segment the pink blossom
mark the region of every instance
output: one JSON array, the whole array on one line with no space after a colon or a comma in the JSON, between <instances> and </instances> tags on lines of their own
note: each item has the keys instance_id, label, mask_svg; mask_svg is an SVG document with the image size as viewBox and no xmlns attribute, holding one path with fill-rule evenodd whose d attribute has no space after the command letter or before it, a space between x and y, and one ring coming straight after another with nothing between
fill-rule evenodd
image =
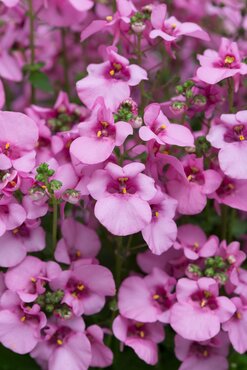
<instances>
[{"instance_id":1,"label":"pink blossom","mask_svg":"<svg viewBox=\"0 0 247 370\"><path fill-rule=\"evenodd\" d=\"M158 321L166 323L170 322L170 316L171 308L175 301L175 295L171 291L173 290L175 283L175 279L169 276L164 272L158 268L154 268L151 274L143 278L138 276L129 277L123 281L119 290L119 298L118 303L120 314L127 318L143 322L153 322Z\"/></svg>"},{"instance_id":2,"label":"pink blossom","mask_svg":"<svg viewBox=\"0 0 247 370\"><path fill-rule=\"evenodd\" d=\"M141 173L146 167L141 163L136 162L125 165L123 168L113 163L108 163L104 170L97 170L93 175L91 180L88 185L88 189L92 197L97 200L94 211L97 218L113 235L127 235L138 232L144 228L151 221L152 215L151 209L148 201L154 197L156 190L154 186L154 180L146 175Z\"/></svg>"},{"instance_id":3,"label":"pink blossom","mask_svg":"<svg viewBox=\"0 0 247 370\"><path fill-rule=\"evenodd\" d=\"M226 358L228 351L228 341L226 336L221 332L216 336L209 340L201 342L196 342L185 339L177 334L175 337L175 352L178 359L183 362L179 369L180 370L210 370L216 368L219 370L228 370L228 362Z\"/></svg>"},{"instance_id":4,"label":"pink blossom","mask_svg":"<svg viewBox=\"0 0 247 370\"><path fill-rule=\"evenodd\" d=\"M207 204L207 195L213 192L220 186L221 178L217 171L209 169L204 171L202 158L196 158L195 155L187 155L180 162L176 157L166 156L163 161L163 162L171 165L167 172L167 186L168 194L179 202L177 209L180 214L196 214L201 212Z\"/></svg>"},{"instance_id":5,"label":"pink blossom","mask_svg":"<svg viewBox=\"0 0 247 370\"><path fill-rule=\"evenodd\" d=\"M35 164L35 158L36 154L34 149L38 139L38 130L34 121L22 113L10 112L0 112L0 170L7 170L13 167L18 171L22 171L27 172L32 170Z\"/></svg>"},{"instance_id":6,"label":"pink blossom","mask_svg":"<svg viewBox=\"0 0 247 370\"><path fill-rule=\"evenodd\" d=\"M118 315L115 319L113 323L113 332L116 337L125 345L130 347L134 350L138 357L150 365L155 365L158 360L158 351L157 344L164 340L165 335L163 327L161 323L144 323L137 321L126 319L125 317Z\"/></svg>"},{"instance_id":7,"label":"pink blossom","mask_svg":"<svg viewBox=\"0 0 247 370\"><path fill-rule=\"evenodd\" d=\"M90 64L87 69L88 76L77 82L77 91L80 99L87 107L92 108L95 102L98 97L103 97L105 101L106 107L112 110L116 110L121 102L130 97L130 86L135 86L139 84L141 80L147 80L147 74L144 69L135 64L129 64L128 59L118 54L116 48L108 47L107 50L108 59L106 62L99 64Z\"/></svg>"},{"instance_id":8,"label":"pink blossom","mask_svg":"<svg viewBox=\"0 0 247 370\"><path fill-rule=\"evenodd\" d=\"M203 341L212 338L220 332L220 325L230 319L237 309L228 297L223 296L219 296L219 290L218 285L214 279L202 277L197 281L195 281L183 278L178 281L176 289L176 295L178 302L174 304L171 310L171 326L182 338L198 341Z\"/></svg>"},{"instance_id":9,"label":"pink blossom","mask_svg":"<svg viewBox=\"0 0 247 370\"><path fill-rule=\"evenodd\" d=\"M223 330L224 330L228 333L230 341L236 351L242 354L246 352L247 348L247 307L246 300L242 299L238 297L233 297L232 300L237 309L234 315L229 321L225 322L222 326Z\"/></svg>"},{"instance_id":10,"label":"pink blossom","mask_svg":"<svg viewBox=\"0 0 247 370\"><path fill-rule=\"evenodd\" d=\"M150 33L150 38L162 37L168 50L170 50L170 44L176 42L182 35L189 36L207 41L209 40L208 34L198 25L194 23L190 22L186 22L182 23L177 20L174 16L167 18L167 6L164 4L158 4L160 5L153 6L151 18L151 22L154 29Z\"/></svg>"},{"instance_id":11,"label":"pink blossom","mask_svg":"<svg viewBox=\"0 0 247 370\"><path fill-rule=\"evenodd\" d=\"M188 128L182 125L170 123L166 116L162 112L159 104L153 103L145 108L144 117L144 121L146 126L142 126L139 131L140 138L145 141L155 140L158 144L163 145L167 144L171 145L184 146L194 146L194 139L192 134Z\"/></svg>"},{"instance_id":12,"label":"pink blossom","mask_svg":"<svg viewBox=\"0 0 247 370\"><path fill-rule=\"evenodd\" d=\"M90 343L85 333L85 325L82 318L75 318L68 320L62 320L50 321L44 329L44 337L43 341L40 341L30 355L38 361L41 365L50 370L64 370L68 369L68 364L74 370L87 370L91 361L91 348Z\"/></svg>"},{"instance_id":13,"label":"pink blossom","mask_svg":"<svg viewBox=\"0 0 247 370\"><path fill-rule=\"evenodd\" d=\"M247 152L247 140L246 142L247 134L247 111L240 111L235 114L225 114L221 115L221 123L212 126L207 136L207 138L213 146L219 150L218 158L220 167L224 174L235 179L247 179L247 167L246 162L244 159Z\"/></svg>"},{"instance_id":14,"label":"pink blossom","mask_svg":"<svg viewBox=\"0 0 247 370\"><path fill-rule=\"evenodd\" d=\"M46 318L44 313L40 312L40 308L36 303L31 307L24 305L16 293L8 290L3 293L0 302L1 306L0 313L0 340L3 345L17 353L22 354L30 352L37 344L41 337L40 330L46 326Z\"/></svg>"},{"instance_id":15,"label":"pink blossom","mask_svg":"<svg viewBox=\"0 0 247 370\"><path fill-rule=\"evenodd\" d=\"M111 350L103 343L104 334L103 330L97 325L92 325L87 328L86 333L91 345L92 358L91 361L90 366L94 367L98 367L102 368L107 367L112 365L113 358L113 354Z\"/></svg>"},{"instance_id":16,"label":"pink blossom","mask_svg":"<svg viewBox=\"0 0 247 370\"><path fill-rule=\"evenodd\" d=\"M55 252L55 257L57 261L62 263L69 264L73 261L82 258L87 258L94 257L98 254L100 247L100 241L95 231L87 226L80 223L76 221L71 218L68 218L63 221L62 226L62 234L63 238L59 240Z\"/></svg>"},{"instance_id":17,"label":"pink blossom","mask_svg":"<svg viewBox=\"0 0 247 370\"><path fill-rule=\"evenodd\" d=\"M215 84L227 78L231 77L236 78L240 75L244 75L247 74L247 65L241 62L241 58L237 42L232 42L226 38L222 38L219 50L219 53L211 49L206 50L203 55L198 55L198 58L201 65L197 71L197 77L201 80L207 83L211 84Z\"/></svg>"},{"instance_id":18,"label":"pink blossom","mask_svg":"<svg viewBox=\"0 0 247 370\"><path fill-rule=\"evenodd\" d=\"M177 233L177 229L176 224L173 220L177 204L176 200L169 197L161 192L157 192L154 198L149 201L152 211L152 218L151 223L142 229L142 234L144 239L152 252L159 255L168 250L173 244L176 238Z\"/></svg>"},{"instance_id":19,"label":"pink blossom","mask_svg":"<svg viewBox=\"0 0 247 370\"><path fill-rule=\"evenodd\" d=\"M130 124L126 122L118 122L114 123L114 118L110 109L107 109L103 99L100 99L95 105L94 109L89 119L83 122L78 126L80 134L80 137L73 141L70 147L70 153L80 161L85 164L96 164L104 161L109 158L116 146L121 146L124 142L128 135L132 135L133 130Z\"/></svg>"},{"instance_id":20,"label":"pink blossom","mask_svg":"<svg viewBox=\"0 0 247 370\"><path fill-rule=\"evenodd\" d=\"M85 265L83 264L74 268L74 270L63 271L55 278L51 281L50 285L54 291L58 289L64 290L65 294L62 302L65 303L72 308L75 315L80 316L84 313L90 315L99 312L103 307L105 303L105 296L113 296L115 293L115 284L111 272L105 267L97 265Z\"/></svg>"},{"instance_id":21,"label":"pink blossom","mask_svg":"<svg viewBox=\"0 0 247 370\"><path fill-rule=\"evenodd\" d=\"M10 197L9 198L5 197L1 197L3 198L0 198L0 236L1 236L6 232L4 231L12 230L16 229L18 227L25 221L26 217L26 213L24 208L18 203L17 203L15 199Z\"/></svg>"},{"instance_id":22,"label":"pink blossom","mask_svg":"<svg viewBox=\"0 0 247 370\"><path fill-rule=\"evenodd\" d=\"M191 260L196 260L201 257L205 258L210 257L215 255L217 250L219 241L217 236L211 236L208 240L204 232L199 226L190 224L179 226L178 231L177 240L175 248L182 248L186 257Z\"/></svg>"}]
</instances>

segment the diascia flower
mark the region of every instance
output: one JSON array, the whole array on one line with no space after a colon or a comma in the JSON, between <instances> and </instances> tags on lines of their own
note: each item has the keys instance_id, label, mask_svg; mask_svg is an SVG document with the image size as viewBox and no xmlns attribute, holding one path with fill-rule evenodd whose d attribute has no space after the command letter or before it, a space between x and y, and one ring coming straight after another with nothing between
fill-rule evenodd
<instances>
[{"instance_id":1,"label":"diascia flower","mask_svg":"<svg viewBox=\"0 0 247 370\"><path fill-rule=\"evenodd\" d=\"M235 114L224 114L220 116L221 122L212 126L206 138L209 140L213 147L219 149L218 159L221 170L228 176L234 179L247 179L247 165L246 161L247 151L247 110L240 111Z\"/></svg>"},{"instance_id":2,"label":"diascia flower","mask_svg":"<svg viewBox=\"0 0 247 370\"><path fill-rule=\"evenodd\" d=\"M151 365L155 365L158 360L158 348L157 344L163 341L165 337L164 329L162 324L157 322L155 323L143 323L138 321L126 319L126 318L120 315L115 318L113 325L113 332L116 337L125 345L131 347L139 357L147 363Z\"/></svg>"},{"instance_id":3,"label":"diascia flower","mask_svg":"<svg viewBox=\"0 0 247 370\"><path fill-rule=\"evenodd\" d=\"M151 22L154 29L150 33L150 38L162 37L169 52L171 47L170 45L180 39L181 36L189 36L200 39L208 41L209 37L207 33L200 26L195 23L190 22L186 22L182 23L173 16L166 19L167 13L167 7L164 3L153 7L151 18Z\"/></svg>"},{"instance_id":4,"label":"diascia flower","mask_svg":"<svg viewBox=\"0 0 247 370\"><path fill-rule=\"evenodd\" d=\"M106 62L99 64L90 64L87 69L89 75L77 82L77 91L80 99L87 107L92 108L95 102L98 97L104 97L105 103L107 107L113 110L116 110L122 101L130 97L130 86L136 86L143 80L147 80L147 72L142 68L135 64L129 64L128 59L118 54L116 48L108 46L107 51L108 60Z\"/></svg>"},{"instance_id":5,"label":"diascia flower","mask_svg":"<svg viewBox=\"0 0 247 370\"><path fill-rule=\"evenodd\" d=\"M132 135L133 130L130 124L126 122L118 122L114 123L114 118L111 110L106 108L105 104L103 99L99 99L96 104L89 119L83 122L78 126L80 135L81 136L73 141L70 147L70 153L81 162L85 164L96 164L104 161L110 157L114 148L123 144L128 135Z\"/></svg>"},{"instance_id":6,"label":"diascia flower","mask_svg":"<svg viewBox=\"0 0 247 370\"><path fill-rule=\"evenodd\" d=\"M139 135L142 140L145 141L155 140L158 144L163 145L167 144L181 146L194 146L194 138L192 134L188 128L182 125L170 123L166 116L163 113L159 104L153 103L146 107L144 114L144 122L146 126L142 126L139 131Z\"/></svg>"},{"instance_id":7,"label":"diascia flower","mask_svg":"<svg viewBox=\"0 0 247 370\"><path fill-rule=\"evenodd\" d=\"M215 280L211 278L201 278L197 281L193 281L186 278L183 278L178 281L176 289L176 295L178 302L174 304L171 310L171 320L170 322L173 329L184 338L197 341L203 341L212 338L220 332L221 324L230 319L237 309L229 298L223 296L219 296L219 287Z\"/></svg>"},{"instance_id":8,"label":"diascia flower","mask_svg":"<svg viewBox=\"0 0 247 370\"><path fill-rule=\"evenodd\" d=\"M10 170L12 167L18 171L30 172L35 165L35 158L36 154L35 150L35 146L38 140L38 129L35 123L32 119L21 113L11 112L0 112L0 170Z\"/></svg>"},{"instance_id":9,"label":"diascia flower","mask_svg":"<svg viewBox=\"0 0 247 370\"><path fill-rule=\"evenodd\" d=\"M232 42L226 38L222 38L219 50L218 52L211 49L206 50L203 55L198 55L198 58L201 65L197 71L197 76L200 80L205 82L209 84L215 84L227 78L232 77L236 79L241 75L247 75L247 65L241 61L241 56L236 42Z\"/></svg>"},{"instance_id":10,"label":"diascia flower","mask_svg":"<svg viewBox=\"0 0 247 370\"><path fill-rule=\"evenodd\" d=\"M129 235L140 231L152 220L152 212L148 201L153 198L156 192L153 179L141 173L145 168L144 164L138 162L127 164L123 168L113 163L108 163L104 170L97 170L93 175L91 180L88 185L88 189L91 195L96 201L94 212L99 221L114 235Z\"/></svg>"}]
</instances>

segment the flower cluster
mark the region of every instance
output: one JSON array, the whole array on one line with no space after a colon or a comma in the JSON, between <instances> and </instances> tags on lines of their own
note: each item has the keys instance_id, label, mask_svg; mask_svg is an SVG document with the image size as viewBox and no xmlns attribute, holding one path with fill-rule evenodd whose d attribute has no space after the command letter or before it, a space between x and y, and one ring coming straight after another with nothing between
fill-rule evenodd
<instances>
[{"instance_id":1,"label":"flower cluster","mask_svg":"<svg viewBox=\"0 0 247 370\"><path fill-rule=\"evenodd\" d=\"M246 41L247 23L246 1L179 0L150 3L144 0L1 0L0 5L0 225L0 344L19 355L29 354L43 370L83 370L113 366L121 370L121 362L130 355L132 361L137 357L149 365L163 364L170 357L178 370L202 370L238 368L239 355L247 351L247 272L246 268L247 156L247 109L246 105L247 45Z\"/></svg>"}]
</instances>

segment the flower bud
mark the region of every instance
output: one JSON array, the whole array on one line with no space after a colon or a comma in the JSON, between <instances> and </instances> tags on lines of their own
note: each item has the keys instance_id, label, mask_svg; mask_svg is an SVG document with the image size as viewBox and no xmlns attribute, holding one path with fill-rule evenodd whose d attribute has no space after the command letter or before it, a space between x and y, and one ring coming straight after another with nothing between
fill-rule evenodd
<instances>
[{"instance_id":1,"label":"flower bud","mask_svg":"<svg viewBox=\"0 0 247 370\"><path fill-rule=\"evenodd\" d=\"M143 22L139 21L138 23L138 21L134 23L131 26L131 28L135 33L140 34L145 30L146 26Z\"/></svg>"},{"instance_id":2,"label":"flower bud","mask_svg":"<svg viewBox=\"0 0 247 370\"><path fill-rule=\"evenodd\" d=\"M141 127L143 123L143 121L141 117L139 116L135 117L132 121L132 125L134 129L135 128L137 129Z\"/></svg>"},{"instance_id":3,"label":"flower bud","mask_svg":"<svg viewBox=\"0 0 247 370\"><path fill-rule=\"evenodd\" d=\"M172 112L173 113L176 115L182 114L183 113L187 111L188 107L185 102L178 101L174 101L169 107L169 108Z\"/></svg>"}]
</instances>

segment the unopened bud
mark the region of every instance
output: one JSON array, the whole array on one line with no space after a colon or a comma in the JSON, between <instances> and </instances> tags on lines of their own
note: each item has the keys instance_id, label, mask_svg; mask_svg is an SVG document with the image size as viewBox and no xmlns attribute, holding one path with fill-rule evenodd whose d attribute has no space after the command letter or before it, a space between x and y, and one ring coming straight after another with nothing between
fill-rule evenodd
<instances>
[{"instance_id":1,"label":"unopened bud","mask_svg":"<svg viewBox=\"0 0 247 370\"><path fill-rule=\"evenodd\" d=\"M131 25L131 28L135 33L140 34L145 30L146 26L143 22L139 21L141 22L136 22Z\"/></svg>"}]
</instances>

